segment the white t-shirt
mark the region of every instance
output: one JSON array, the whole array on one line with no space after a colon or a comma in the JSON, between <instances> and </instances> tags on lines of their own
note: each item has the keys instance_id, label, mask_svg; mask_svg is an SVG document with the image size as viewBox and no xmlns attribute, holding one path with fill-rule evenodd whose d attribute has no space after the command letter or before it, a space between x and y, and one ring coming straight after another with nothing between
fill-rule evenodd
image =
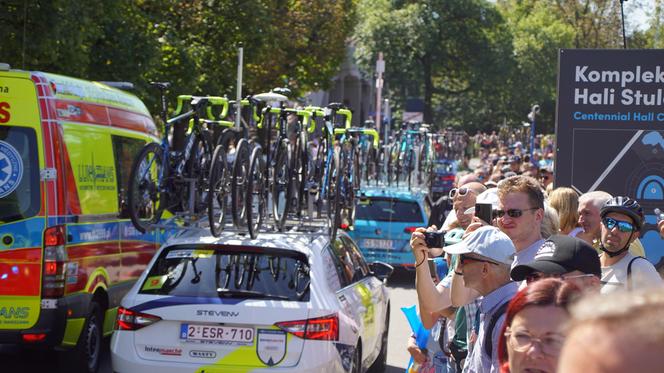
<instances>
[{"instance_id":1,"label":"white t-shirt","mask_svg":"<svg viewBox=\"0 0 664 373\"><path fill-rule=\"evenodd\" d=\"M651 287L662 286L663 282L659 274L651 263L647 260L643 258L639 258L634 260L631 267L631 287L627 286L628 280L627 275L629 262L636 257L628 252L622 259L613 265L601 268L602 275L601 280L602 284L601 291L603 294L628 287L630 290Z\"/></svg>"}]
</instances>

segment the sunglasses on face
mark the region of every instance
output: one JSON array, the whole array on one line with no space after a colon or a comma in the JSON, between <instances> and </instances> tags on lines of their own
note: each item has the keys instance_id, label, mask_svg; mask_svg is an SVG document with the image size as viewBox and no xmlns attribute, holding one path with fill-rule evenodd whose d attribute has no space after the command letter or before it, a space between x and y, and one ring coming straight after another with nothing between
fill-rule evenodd
<instances>
[{"instance_id":1,"label":"sunglasses on face","mask_svg":"<svg viewBox=\"0 0 664 373\"><path fill-rule=\"evenodd\" d=\"M636 229L635 228L634 226L631 222L618 220L608 217L606 217L602 219L603 224L608 228L606 229L612 230L617 226L619 231L627 233L632 232Z\"/></svg>"},{"instance_id":2,"label":"sunglasses on face","mask_svg":"<svg viewBox=\"0 0 664 373\"><path fill-rule=\"evenodd\" d=\"M453 199L454 198L458 195L460 196L464 196L469 193L469 188L463 187L459 188L454 188L449 191L449 198Z\"/></svg>"},{"instance_id":3,"label":"sunglasses on face","mask_svg":"<svg viewBox=\"0 0 664 373\"><path fill-rule=\"evenodd\" d=\"M526 209L509 209L505 211L506 210L497 210L496 209L495 214L498 218L502 218L504 215L508 215L511 218L517 218L521 217L524 211L535 210L539 209L537 208L530 208Z\"/></svg>"},{"instance_id":4,"label":"sunglasses on face","mask_svg":"<svg viewBox=\"0 0 664 373\"><path fill-rule=\"evenodd\" d=\"M462 255L461 254L459 259L461 264L464 265L464 262L472 261L479 262L483 262L497 265L499 264L493 261L478 258Z\"/></svg>"}]
</instances>

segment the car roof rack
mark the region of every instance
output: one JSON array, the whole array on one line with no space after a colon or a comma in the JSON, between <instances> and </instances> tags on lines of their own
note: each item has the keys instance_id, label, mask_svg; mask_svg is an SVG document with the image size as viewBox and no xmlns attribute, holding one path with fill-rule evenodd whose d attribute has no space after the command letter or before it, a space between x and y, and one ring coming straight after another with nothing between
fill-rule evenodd
<instances>
[{"instance_id":1,"label":"car roof rack","mask_svg":"<svg viewBox=\"0 0 664 373\"><path fill-rule=\"evenodd\" d=\"M324 218L312 218L314 219L292 220L287 220L282 231L275 230L273 225L268 225L259 230L257 239L260 240L262 235L270 234L281 235L290 235L309 236L311 242L317 237L323 235L329 235L329 227L328 220ZM150 230L158 229L173 230L177 231L172 238L180 238L189 235L199 235L202 237L208 236L213 237L209 228L209 223L207 219L198 219L184 222L182 217L175 216L166 220L159 224L150 225ZM237 228L231 223L227 223L222 231L222 235L227 232L242 236L249 239L249 234L247 230L243 228Z\"/></svg>"}]
</instances>

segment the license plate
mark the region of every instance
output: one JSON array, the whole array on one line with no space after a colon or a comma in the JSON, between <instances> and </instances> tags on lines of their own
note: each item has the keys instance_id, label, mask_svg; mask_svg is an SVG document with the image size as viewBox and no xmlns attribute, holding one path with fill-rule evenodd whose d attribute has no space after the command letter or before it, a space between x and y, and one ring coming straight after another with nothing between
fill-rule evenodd
<instances>
[{"instance_id":1,"label":"license plate","mask_svg":"<svg viewBox=\"0 0 664 373\"><path fill-rule=\"evenodd\" d=\"M363 247L366 248L384 249L388 250L393 248L393 241L391 240L379 239L365 239L363 242Z\"/></svg>"},{"instance_id":2,"label":"license plate","mask_svg":"<svg viewBox=\"0 0 664 373\"><path fill-rule=\"evenodd\" d=\"M254 337L255 333L253 328L232 327L212 325L181 324L180 341L187 342L213 344L251 345L253 344Z\"/></svg>"}]
</instances>

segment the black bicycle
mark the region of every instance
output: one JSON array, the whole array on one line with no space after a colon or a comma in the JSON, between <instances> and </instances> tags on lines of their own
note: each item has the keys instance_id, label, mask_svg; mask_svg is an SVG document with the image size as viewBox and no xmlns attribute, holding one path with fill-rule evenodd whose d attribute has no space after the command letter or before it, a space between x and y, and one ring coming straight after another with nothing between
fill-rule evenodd
<instances>
[{"instance_id":1,"label":"black bicycle","mask_svg":"<svg viewBox=\"0 0 664 373\"><path fill-rule=\"evenodd\" d=\"M209 189L208 178L212 157L212 145L211 134L200 119L211 117L211 109L215 104L225 107L229 104L226 99L219 97L200 97L183 95L178 97L178 107L173 118L166 120L166 102L163 91L168 87L164 84L159 84L162 106L162 116L165 126L161 144L153 143L146 144L137 157L132 167L128 193L130 218L136 229L143 233L160 220L164 211L169 210L177 216L195 220L207 207L205 203ZM172 145L168 137L172 137ZM184 106L189 106L185 112Z\"/></svg>"}]
</instances>

